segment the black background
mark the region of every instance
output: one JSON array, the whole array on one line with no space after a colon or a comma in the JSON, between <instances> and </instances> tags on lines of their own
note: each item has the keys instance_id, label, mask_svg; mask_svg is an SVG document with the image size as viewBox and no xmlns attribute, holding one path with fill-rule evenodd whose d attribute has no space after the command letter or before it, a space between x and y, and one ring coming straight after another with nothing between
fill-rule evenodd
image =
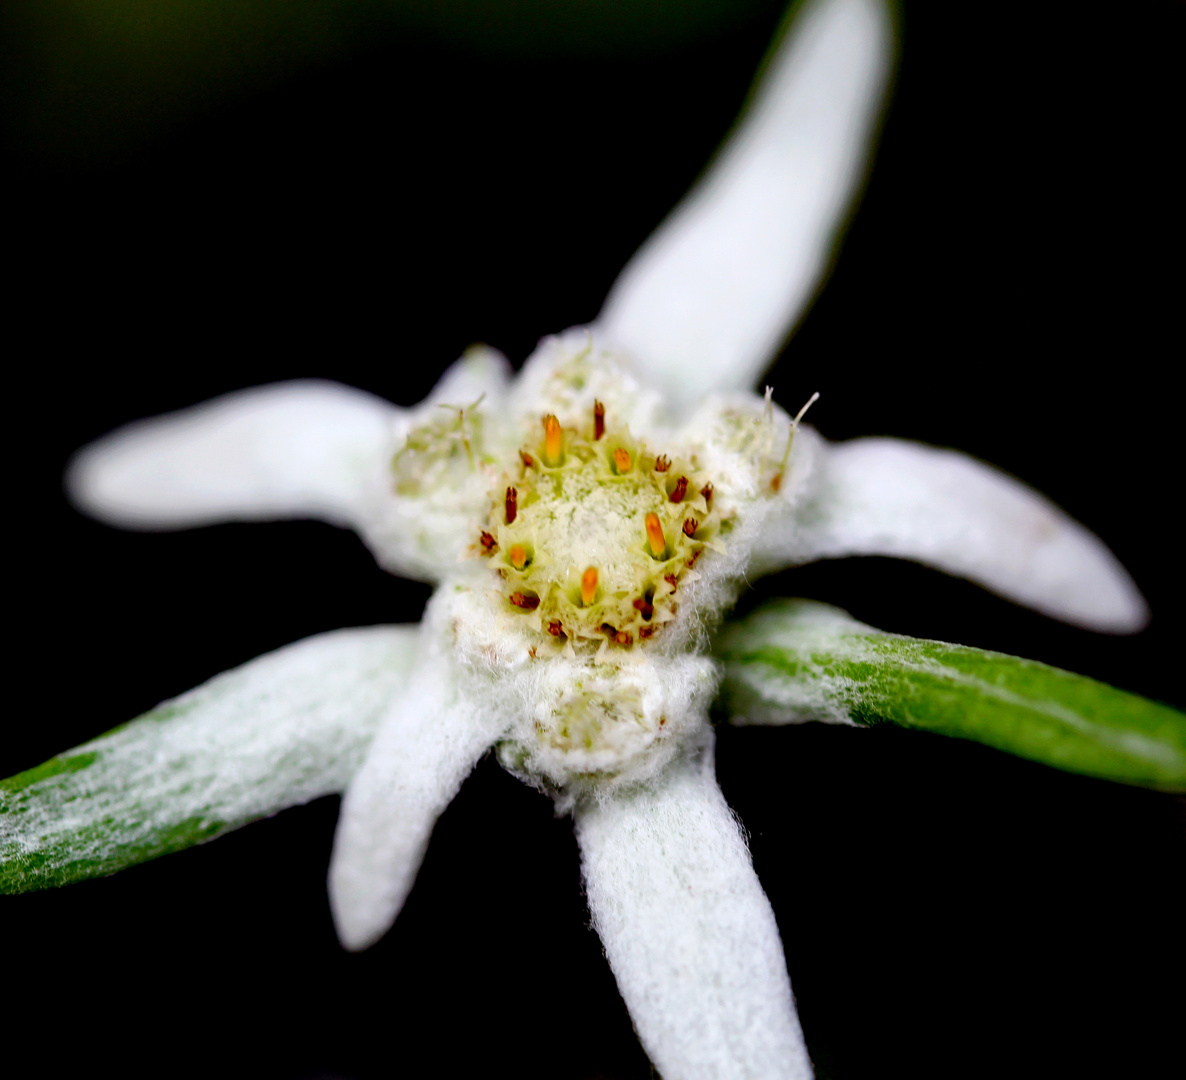
<instances>
[{"instance_id":1,"label":"black background","mask_svg":"<svg viewBox=\"0 0 1186 1080\"><path fill-rule=\"evenodd\" d=\"M428 589L381 574L353 535L310 523L220 527L170 535L123 534L77 517L60 496L60 471L72 450L122 422L277 378L328 376L412 405L468 343L484 339L521 363L540 335L593 319L618 269L684 191L729 125L778 17L777 8L760 6L721 32L615 56L456 46L427 31L379 29L341 53L148 134L74 152L27 138L53 119L25 111L6 144L10 197L7 339L12 525L10 702L0 752L3 775L31 766L253 656L326 628L417 619ZM878 559L840 561L779 574L757 593L822 598L881 628L1029 655L1183 707L1180 408L1169 382L1182 366L1180 144L1186 8L1171 4L905 5L899 81L868 190L831 279L769 378L785 405L822 392L811 419L831 439L887 433L963 449L1026 479L1100 534L1131 570L1155 612L1151 628L1132 639L1098 636L1051 622L934 571ZM324 799L182 854L66 890L3 899L5 1053L34 1051L44 1072L71 1075L100 1062L128 1076L376 1077L399 1073L644 1077L650 1074L584 911L570 823L486 759L441 820L418 882L393 932L362 956L339 950L323 889L338 800ZM755 864L777 912L809 1045L823 1076L1168 1075L1181 1057L1185 819L1182 799L1057 773L980 747L913 733L807 727L719 732L719 780L751 833Z\"/></svg>"}]
</instances>

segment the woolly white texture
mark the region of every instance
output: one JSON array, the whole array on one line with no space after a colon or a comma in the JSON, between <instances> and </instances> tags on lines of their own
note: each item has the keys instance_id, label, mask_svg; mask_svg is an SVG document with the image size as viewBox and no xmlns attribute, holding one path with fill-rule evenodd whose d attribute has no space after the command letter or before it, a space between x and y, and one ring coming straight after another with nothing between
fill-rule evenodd
<instances>
[{"instance_id":1,"label":"woolly white texture","mask_svg":"<svg viewBox=\"0 0 1186 1080\"><path fill-rule=\"evenodd\" d=\"M450 406L471 406L481 398L487 412L496 414L509 379L510 365L498 351L480 346L470 350L445 373L428 399L411 411L364 392L324 380L282 383L225 395L203 405L126 426L87 447L72 460L66 479L68 494L81 510L113 524L142 529L190 527L229 521L311 517L358 530L383 567L405 576L437 582L461 556L485 485L466 461L435 486L433 501L416 500L413 509L392 490L391 461L415 426L452 417Z\"/></svg>"},{"instance_id":2,"label":"woolly white texture","mask_svg":"<svg viewBox=\"0 0 1186 1080\"><path fill-rule=\"evenodd\" d=\"M508 611L499 594L486 589L485 575L474 575L466 585L461 579L435 593L424 618L424 634L454 656L452 678L465 705L459 707L475 716L499 711L492 728L503 736L499 757L506 768L526 782L553 793L559 812L567 812L579 793L648 781L708 725L708 710L720 681L717 666L708 657L638 647L605 656L532 655L538 639L521 629L525 617Z\"/></svg>"},{"instance_id":3,"label":"woolly white texture","mask_svg":"<svg viewBox=\"0 0 1186 1080\"><path fill-rule=\"evenodd\" d=\"M195 407L128 426L86 447L71 461L66 488L79 508L112 523L131 528L178 528L235 520L311 517L341 525L358 526L365 496L402 421L404 411L370 394L330 382L304 381L270 385L224 396Z\"/></svg>"},{"instance_id":4,"label":"woolly white texture","mask_svg":"<svg viewBox=\"0 0 1186 1080\"><path fill-rule=\"evenodd\" d=\"M124 864L120 849L152 848L161 833L180 827L209 836L325 794L343 791L358 768L381 717L408 676L418 637L418 627L380 627L322 634L261 657L162 705L142 717L80 747L64 759L64 770L5 796L4 813L0 818L0 849L5 859L35 857L48 869L70 862L91 862L117 869Z\"/></svg>"},{"instance_id":5,"label":"woolly white texture","mask_svg":"<svg viewBox=\"0 0 1186 1080\"><path fill-rule=\"evenodd\" d=\"M761 88L709 171L631 261L615 285L598 321L608 338L641 359L681 408L693 404L713 389L750 387L818 289L845 211L858 185L888 78L891 34L887 6L877 0L836 0L805 5L794 21L792 32L770 57Z\"/></svg>"},{"instance_id":6,"label":"woolly white texture","mask_svg":"<svg viewBox=\"0 0 1186 1080\"><path fill-rule=\"evenodd\" d=\"M647 435L658 440L670 437L664 413L664 396L643 384L624 353L608 346L603 335L596 328L574 327L562 333L543 338L516 378L510 398L509 422L521 432L538 433L541 417L549 412L555 414L565 426L572 426L588 416L594 400L601 400L613 421L630 427L635 436Z\"/></svg>"},{"instance_id":7,"label":"woolly white texture","mask_svg":"<svg viewBox=\"0 0 1186 1080\"><path fill-rule=\"evenodd\" d=\"M1169 734L1182 720L1173 710L1133 698L1103 685L1035 662L967 647L919 640L881 632L830 606L804 599L772 602L726 628L715 643L726 672L720 703L733 724L780 724L816 721L865 724L876 720L890 700L902 707L895 721L978 742L1068 770L1117 779L1126 773L1100 769L1093 757L1105 746L1115 766L1122 762L1131 780L1180 791L1186 779L1186 739ZM1085 745L1093 748L1086 758L1079 753Z\"/></svg>"},{"instance_id":8,"label":"woolly white texture","mask_svg":"<svg viewBox=\"0 0 1186 1080\"><path fill-rule=\"evenodd\" d=\"M753 570L753 554L770 529L771 518L798 504L800 494L814 473L815 449L820 440L813 431L803 426L797 427L785 465L783 460L793 427L786 412L771 401L764 401L753 394L710 394L685 424L681 434L694 449L718 490L713 499L720 514L732 515L731 530L704 565L700 577L688 585L685 595L687 603L677 624L683 636L670 635L672 645L702 647L721 616L731 606ZM777 476L778 491L772 487Z\"/></svg>"},{"instance_id":9,"label":"woolly white texture","mask_svg":"<svg viewBox=\"0 0 1186 1080\"><path fill-rule=\"evenodd\" d=\"M812 721L855 725L845 693L851 685L850 679L831 673L826 662L801 666L792 677L774 665L730 660L725 664L726 673L721 702L732 724L777 725ZM792 655L811 654L815 646L826 641L829 656L857 656L870 651L865 643L844 638L848 634L879 633L840 609L820 603L797 601L773 615L761 612L726 627L716 643L718 653L726 658L741 657L765 649L785 650Z\"/></svg>"},{"instance_id":10,"label":"woolly white texture","mask_svg":"<svg viewBox=\"0 0 1186 1080\"><path fill-rule=\"evenodd\" d=\"M361 767L345 795L336 833L329 877L331 907L339 937L349 949L364 949L378 940L394 921L410 890L426 850L434 822L456 794L468 773L508 724L498 703L462 696L449 656L440 649L441 634L432 632L431 618L421 636L421 646L409 684L394 697Z\"/></svg>"},{"instance_id":11,"label":"woolly white texture","mask_svg":"<svg viewBox=\"0 0 1186 1080\"><path fill-rule=\"evenodd\" d=\"M510 379L510 366L500 352L479 345L471 349L448 370L425 402L407 413L398 438L387 443L379 469L368 474L370 484L359 503L360 530L379 563L391 572L436 583L453 572L474 540L486 497L496 477L494 462L515 450L502 442L509 436L501 421Z\"/></svg>"},{"instance_id":12,"label":"woolly white texture","mask_svg":"<svg viewBox=\"0 0 1186 1080\"><path fill-rule=\"evenodd\" d=\"M1120 563L1099 539L1028 486L964 455L882 437L826 446L820 455L809 494L796 506L771 519L755 553L755 573L825 557L877 554L913 559L977 582L1005 596L1072 623L1099 630L1134 633L1148 622L1147 604Z\"/></svg>"},{"instance_id":13,"label":"woolly white texture","mask_svg":"<svg viewBox=\"0 0 1186 1080\"><path fill-rule=\"evenodd\" d=\"M665 1080L722 1080L736 1078L805 1080L813 1075L799 1026L774 915L753 870L745 840L716 783L710 742L701 753L678 761L652 786L638 787L579 805L574 818L587 894L593 920L642 1043Z\"/></svg>"}]
</instances>

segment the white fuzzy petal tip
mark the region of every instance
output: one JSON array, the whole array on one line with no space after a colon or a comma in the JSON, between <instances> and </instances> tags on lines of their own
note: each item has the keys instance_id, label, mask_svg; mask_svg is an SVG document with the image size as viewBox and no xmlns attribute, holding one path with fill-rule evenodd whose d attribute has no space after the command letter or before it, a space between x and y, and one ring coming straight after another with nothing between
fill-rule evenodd
<instances>
[{"instance_id":1,"label":"white fuzzy petal tip","mask_svg":"<svg viewBox=\"0 0 1186 1080\"><path fill-rule=\"evenodd\" d=\"M769 1080L808 1080L813 1074L797 1018L775 918L753 870L743 835L715 782L710 752L677 763L652 784L578 808L576 822L590 911L643 1045L665 1080L697 1080L704 1077L760 1077Z\"/></svg>"},{"instance_id":2,"label":"white fuzzy petal tip","mask_svg":"<svg viewBox=\"0 0 1186 1080\"><path fill-rule=\"evenodd\" d=\"M499 733L495 709L480 710L458 695L452 671L439 656L421 653L416 676L406 693L397 698L344 798L329 873L329 893L334 922L342 945L351 950L365 949L381 938L396 918L414 882L436 821L482 754L492 745Z\"/></svg>"},{"instance_id":3,"label":"white fuzzy petal tip","mask_svg":"<svg viewBox=\"0 0 1186 1080\"><path fill-rule=\"evenodd\" d=\"M852 555L887 555L915 560L974 581L1013 600L1073 624L1100 631L1132 634L1148 624L1149 608L1128 573L1101 540L1030 487L966 455L893 439L875 438L822 447L812 489L793 508L769 521L755 556L756 572L816 559Z\"/></svg>"},{"instance_id":4,"label":"white fuzzy petal tip","mask_svg":"<svg viewBox=\"0 0 1186 1080\"><path fill-rule=\"evenodd\" d=\"M306 516L351 525L362 516L366 497L394 442L400 410L380 398L333 383L310 381L278 384L227 395L191 409L128 425L81 450L71 462L66 479L67 492L78 507L100 520L130 528L178 528L224 521Z\"/></svg>"},{"instance_id":5,"label":"white fuzzy petal tip","mask_svg":"<svg viewBox=\"0 0 1186 1080\"><path fill-rule=\"evenodd\" d=\"M803 5L789 31L771 55L752 103L706 175L626 267L612 290L598 323L609 338L644 363L680 407L688 407L712 389L749 389L813 297L831 259L834 243L862 176L889 75L893 41L887 5L880 0L823 0Z\"/></svg>"}]
</instances>

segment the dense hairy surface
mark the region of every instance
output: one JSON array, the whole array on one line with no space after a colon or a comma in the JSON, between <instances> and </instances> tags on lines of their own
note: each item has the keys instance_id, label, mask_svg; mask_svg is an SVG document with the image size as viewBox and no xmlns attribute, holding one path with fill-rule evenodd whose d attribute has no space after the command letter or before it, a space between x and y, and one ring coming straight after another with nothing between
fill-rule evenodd
<instances>
[{"instance_id":1,"label":"dense hairy surface","mask_svg":"<svg viewBox=\"0 0 1186 1080\"><path fill-rule=\"evenodd\" d=\"M663 1076L669 1080L741 1077L799 1080L813 1075L799 1028L774 914L752 868L744 836L716 784L710 740L700 753L675 762L657 783L624 791L578 808L576 826L590 911L641 1040Z\"/></svg>"},{"instance_id":2,"label":"dense hairy surface","mask_svg":"<svg viewBox=\"0 0 1186 1080\"><path fill-rule=\"evenodd\" d=\"M380 627L323 634L271 653L227 673L80 747L0 783L0 892L19 892L98 876L203 841L289 806L345 789L359 766L381 716L406 679L415 652L415 627Z\"/></svg>"},{"instance_id":3,"label":"dense hairy surface","mask_svg":"<svg viewBox=\"0 0 1186 1080\"><path fill-rule=\"evenodd\" d=\"M737 723L788 723L811 720L866 724L889 722L971 740L1069 771L1172 791L1186 790L1186 716L1176 710L1048 665L988 651L878 632L830 606L806 601L781 601L766 606L747 619L729 626L718 643L718 654L727 662L723 704Z\"/></svg>"}]
</instances>

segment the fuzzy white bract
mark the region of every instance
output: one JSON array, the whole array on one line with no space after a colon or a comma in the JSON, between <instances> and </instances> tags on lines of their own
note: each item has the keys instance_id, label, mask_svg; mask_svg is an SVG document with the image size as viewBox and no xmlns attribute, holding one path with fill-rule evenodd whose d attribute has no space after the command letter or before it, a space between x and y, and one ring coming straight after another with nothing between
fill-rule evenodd
<instances>
[{"instance_id":1,"label":"fuzzy white bract","mask_svg":"<svg viewBox=\"0 0 1186 1080\"><path fill-rule=\"evenodd\" d=\"M708 637L747 580L764 571L821 557L874 553L919 559L1083 626L1128 631L1144 623L1144 606L1131 581L1100 541L1023 485L959 454L879 438L832 446L749 386L816 291L877 125L891 54L889 17L880 0L814 0L777 43L748 111L706 176L625 270L596 324L546 339L516 378L496 351L477 347L450 369L428 401L411 411L330 382L268 386L123 429L80 453L69 482L76 503L103 520L145 529L235 520L309 516L356 528L384 568L438 585L416 635L340 634L303 643L186 698L187 724L174 730L178 778L197 760L202 710L217 708L228 738L278 718L242 702L278 700L270 687L290 669L310 691L291 736L306 748L288 791L283 767L269 774L267 806L246 800L253 815L346 786L330 872L331 903L343 943L362 949L386 932L412 886L436 818L486 752L573 815L592 916L643 1044L665 1078L811 1076L774 916L752 869L744 838L715 782L708 712L720 680ZM243 790L257 790L265 756L227 753L216 785L171 784L187 814L238 823ZM323 701L351 670L392 695L358 714L358 758L342 753L316 778L317 746L344 745L343 711Z\"/></svg>"}]
</instances>

